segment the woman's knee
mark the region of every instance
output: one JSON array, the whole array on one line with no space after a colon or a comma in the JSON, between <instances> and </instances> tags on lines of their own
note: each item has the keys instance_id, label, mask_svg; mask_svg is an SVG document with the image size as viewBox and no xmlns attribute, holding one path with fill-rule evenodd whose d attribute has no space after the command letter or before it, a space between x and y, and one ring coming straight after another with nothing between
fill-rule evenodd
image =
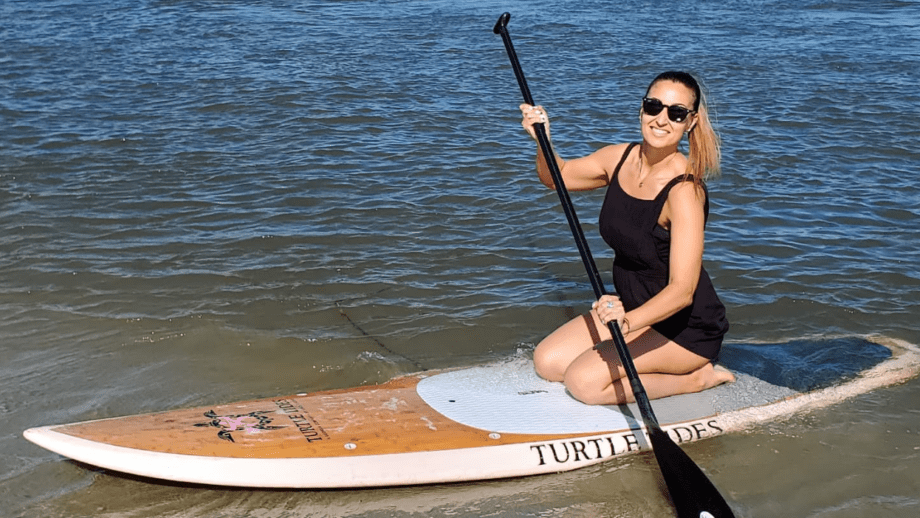
<instances>
[{"instance_id":1,"label":"woman's knee","mask_svg":"<svg viewBox=\"0 0 920 518\"><path fill-rule=\"evenodd\" d=\"M586 350L593 346L582 317L578 317L558 328L538 344L534 351L534 363L536 372L543 378L555 382L562 381L565 373L571 362Z\"/></svg>"},{"instance_id":2,"label":"woman's knee","mask_svg":"<svg viewBox=\"0 0 920 518\"><path fill-rule=\"evenodd\" d=\"M608 403L605 399L605 395L597 388L576 379L570 381L567 377L564 383L568 391L573 398L587 405L598 405Z\"/></svg>"},{"instance_id":3,"label":"woman's knee","mask_svg":"<svg viewBox=\"0 0 920 518\"><path fill-rule=\"evenodd\" d=\"M534 349L534 367L536 372L540 377L549 381L562 381L566 366L562 365L558 353L555 349L553 342L545 339Z\"/></svg>"},{"instance_id":4,"label":"woman's knee","mask_svg":"<svg viewBox=\"0 0 920 518\"><path fill-rule=\"evenodd\" d=\"M606 387L609 386L609 379L601 380L597 380L583 372L578 372L578 369L570 369L565 372L563 382L567 390L573 398L583 403L590 405L606 404L608 395L604 393Z\"/></svg>"}]
</instances>

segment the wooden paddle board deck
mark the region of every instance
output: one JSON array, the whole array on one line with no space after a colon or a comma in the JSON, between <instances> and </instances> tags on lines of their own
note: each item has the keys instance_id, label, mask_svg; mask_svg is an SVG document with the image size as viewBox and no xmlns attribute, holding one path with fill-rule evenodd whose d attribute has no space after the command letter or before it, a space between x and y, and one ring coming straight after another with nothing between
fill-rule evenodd
<instances>
[{"instance_id":1,"label":"wooden paddle board deck","mask_svg":"<svg viewBox=\"0 0 920 518\"><path fill-rule=\"evenodd\" d=\"M151 478L190 483L225 486L288 488L332 488L385 486L482 480L572 470L649 448L638 410L633 406L586 406L572 399L560 384L537 378L529 360L521 358L498 364L402 377L377 385L29 429L23 434L28 440L70 459L111 470ZM851 396L917 376L920 367L920 354L914 346L889 340L882 345L858 339L856 346L875 347L875 358L849 372L838 372L816 390L803 390L777 383L770 375L756 376L742 371L759 369L736 359L738 381L708 391L652 401L659 420L677 444L707 438L809 408L835 403Z\"/></svg>"}]
</instances>

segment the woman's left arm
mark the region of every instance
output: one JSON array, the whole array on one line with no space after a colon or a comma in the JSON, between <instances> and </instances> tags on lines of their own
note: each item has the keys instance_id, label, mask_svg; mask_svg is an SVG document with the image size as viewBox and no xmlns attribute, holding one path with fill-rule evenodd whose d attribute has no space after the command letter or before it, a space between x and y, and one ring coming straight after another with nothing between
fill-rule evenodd
<instances>
[{"instance_id":1,"label":"woman's left arm","mask_svg":"<svg viewBox=\"0 0 920 518\"><path fill-rule=\"evenodd\" d=\"M692 304L694 294L700 277L704 247L704 238L705 218L704 211L706 194L702 187L698 187L692 182L683 182L672 188L665 206L670 225L669 283L665 290L672 289L675 300L682 302L674 313Z\"/></svg>"}]
</instances>

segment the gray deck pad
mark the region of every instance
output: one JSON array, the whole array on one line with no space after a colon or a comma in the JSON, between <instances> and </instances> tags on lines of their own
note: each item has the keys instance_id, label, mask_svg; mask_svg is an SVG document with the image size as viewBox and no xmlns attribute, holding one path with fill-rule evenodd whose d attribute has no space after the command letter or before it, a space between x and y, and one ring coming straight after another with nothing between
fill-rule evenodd
<instances>
[{"instance_id":1,"label":"gray deck pad","mask_svg":"<svg viewBox=\"0 0 920 518\"><path fill-rule=\"evenodd\" d=\"M561 383L548 382L537 376L529 358L518 357L507 362L441 373L422 380L418 386L418 393L432 407L450 419L472 427L499 433L543 434L572 434L615 431L638 428L642 418L635 404L616 406L594 406L581 403L570 396ZM652 405L660 423L664 426L772 403L798 394L843 382L890 357L891 351L886 347L858 338L831 340L804 340L779 344L759 344L729 345L724 348L722 364L736 375L736 381L706 391L654 400Z\"/></svg>"}]
</instances>

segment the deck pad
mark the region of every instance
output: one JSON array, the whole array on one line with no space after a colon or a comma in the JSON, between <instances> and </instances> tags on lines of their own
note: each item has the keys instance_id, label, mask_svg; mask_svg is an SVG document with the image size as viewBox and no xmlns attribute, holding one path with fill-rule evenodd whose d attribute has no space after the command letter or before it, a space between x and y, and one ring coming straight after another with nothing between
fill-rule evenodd
<instances>
[{"instance_id":1,"label":"deck pad","mask_svg":"<svg viewBox=\"0 0 920 518\"><path fill-rule=\"evenodd\" d=\"M479 429L503 433L530 434L588 434L623 429L638 429L643 419L636 404L618 406L586 405L572 398L561 383L548 382L536 375L531 362L525 359L518 359L512 362L477 367L439 374L419 381L417 390L422 399L435 410L456 422ZM798 394L794 389L775 385L738 371L736 383L719 386L701 393L680 395L653 401L653 409L662 425L698 419L754 405L760 405Z\"/></svg>"}]
</instances>

